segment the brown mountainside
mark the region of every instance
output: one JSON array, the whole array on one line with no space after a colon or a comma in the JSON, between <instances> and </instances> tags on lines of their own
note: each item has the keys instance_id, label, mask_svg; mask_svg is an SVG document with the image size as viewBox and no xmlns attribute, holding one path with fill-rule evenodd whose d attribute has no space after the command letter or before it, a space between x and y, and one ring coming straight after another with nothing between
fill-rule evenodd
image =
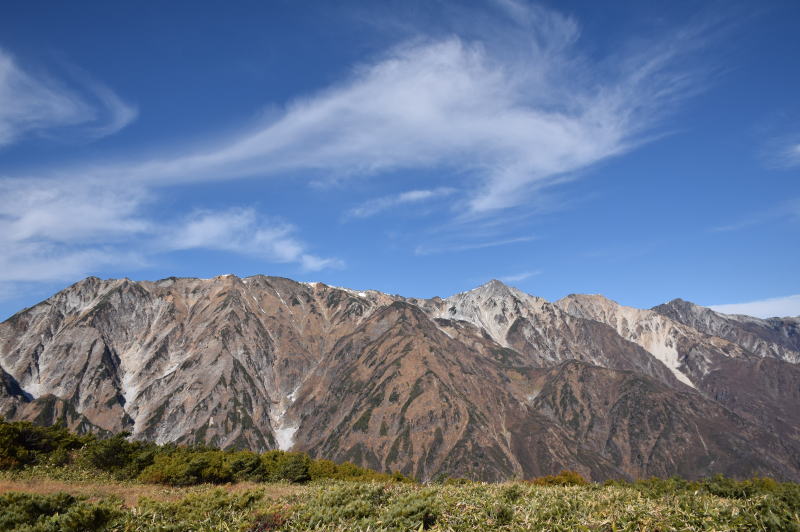
<instances>
[{"instance_id":1,"label":"brown mountainside","mask_svg":"<svg viewBox=\"0 0 800 532\"><path fill-rule=\"evenodd\" d=\"M756 322L672 303L650 310L631 309L598 296L573 295L553 304L495 281L456 296L423 300L264 276L242 278L228 275L210 279L166 279L154 282L88 278L0 323L0 415L46 423L61 421L81 431L132 431L134 438L258 449L287 448L383 470L400 470L426 480L442 474L493 480L549 474L569 467L595 479L679 474L690 478L718 473L739 476L759 474L800 481L800 369L796 353L797 322L791 319Z\"/></svg>"}]
</instances>

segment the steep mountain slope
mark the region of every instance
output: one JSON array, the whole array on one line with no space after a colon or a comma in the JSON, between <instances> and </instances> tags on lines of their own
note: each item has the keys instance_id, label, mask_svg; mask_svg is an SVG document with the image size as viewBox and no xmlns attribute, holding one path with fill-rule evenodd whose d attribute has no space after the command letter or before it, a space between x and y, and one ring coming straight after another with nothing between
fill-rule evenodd
<instances>
[{"instance_id":1,"label":"steep mountain slope","mask_svg":"<svg viewBox=\"0 0 800 532\"><path fill-rule=\"evenodd\" d=\"M610 457L617 466L635 477L679 475L692 478L700 471L715 471L730 476L746 476L754 474L774 475L776 470L797 469L800 446L798 440L784 439L766 429L735 414L721 405L690 391L678 391L646 377L630 372L620 372L576 362L568 362L544 375L545 383L531 406L569 431L571 437L601 455Z\"/></svg>"},{"instance_id":2,"label":"steep mountain slope","mask_svg":"<svg viewBox=\"0 0 800 532\"><path fill-rule=\"evenodd\" d=\"M718 472L735 475L763 474L799 480L800 372L797 365L754 353L747 346L703 332L658 312L625 308L595 296L571 296L554 304L494 281L454 297L421 300L262 276L241 279L230 275L207 279L166 279L154 282L88 278L0 324L0 415L49 423L61 420L80 430L131 431L136 438L183 443L204 442L227 447L300 449L312 454L412 474L426 480L441 473L490 479L535 476L570 467L594 479L679 474L695 477Z\"/></svg>"},{"instance_id":3,"label":"steep mountain slope","mask_svg":"<svg viewBox=\"0 0 800 532\"><path fill-rule=\"evenodd\" d=\"M665 365L635 343L623 338L607 325L579 316L574 316L543 299L528 295L497 280L493 280L481 287L440 300L433 300L427 304L434 316L468 322L474 325L503 347L512 349L524 356L519 361L520 365L542 367L552 366L567 360L578 360L604 367L637 371L662 381L672 386L678 386L675 377Z\"/></svg>"},{"instance_id":4,"label":"steep mountain slope","mask_svg":"<svg viewBox=\"0 0 800 532\"><path fill-rule=\"evenodd\" d=\"M762 357L770 357L789 362L796 363L800 362L800 317L761 319L749 316L737 315L725 315L680 299L676 299L655 307L652 310L669 318L704 333L726 339L739 345L756 355Z\"/></svg>"},{"instance_id":5,"label":"steep mountain slope","mask_svg":"<svg viewBox=\"0 0 800 532\"><path fill-rule=\"evenodd\" d=\"M560 300L555 304L573 316L597 321L614 328L621 337L636 343L664 363L672 372L677 379L691 387L696 387L696 382L702 378L718 360L731 357L746 358L751 355L739 346L716 337L700 334L695 330L653 311L637 309L620 305L600 295L580 295L572 294Z\"/></svg>"},{"instance_id":6,"label":"steep mountain slope","mask_svg":"<svg viewBox=\"0 0 800 532\"><path fill-rule=\"evenodd\" d=\"M713 399L752 422L762 424L781 436L792 438L800 437L800 368L796 364L784 362L780 357L762 359L764 352L755 353L749 350L749 346L764 347L764 342L751 342L752 338L742 335L745 340L743 345L703 332L668 317L665 313L625 307L599 295L570 295L556 303L571 314L613 326L621 336L637 343L668 365L679 379L700 391L705 397ZM698 322L709 323L709 316L721 322L738 321L741 317L730 317L690 304L695 310L695 315L706 317ZM784 329L784 336L791 338L791 319L790 326ZM703 327L710 331L714 327Z\"/></svg>"},{"instance_id":7,"label":"steep mountain slope","mask_svg":"<svg viewBox=\"0 0 800 532\"><path fill-rule=\"evenodd\" d=\"M317 289L287 280L255 277L244 280L229 275L210 280L168 279L153 283L89 278L46 301L11 318L0 326L1 363L16 379L21 388L34 397L50 393L67 400L105 430L132 430L135 435L161 441L206 441L224 446L238 444L262 449L276 446L276 431L283 429L281 415L293 390L341 332L343 321L349 327L385 296L355 297L348 292L327 287Z\"/></svg>"}]
</instances>

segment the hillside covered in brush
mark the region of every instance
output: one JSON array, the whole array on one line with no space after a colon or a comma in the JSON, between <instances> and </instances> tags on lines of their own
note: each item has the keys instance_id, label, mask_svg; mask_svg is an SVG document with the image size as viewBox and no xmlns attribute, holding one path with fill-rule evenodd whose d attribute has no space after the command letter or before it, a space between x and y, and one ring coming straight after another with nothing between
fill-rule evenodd
<instances>
[{"instance_id":1,"label":"hillside covered in brush","mask_svg":"<svg viewBox=\"0 0 800 532\"><path fill-rule=\"evenodd\" d=\"M386 472L399 471L424 481L442 475L490 480L535 477L572 469L593 480L679 475L692 479L720 473L734 477L764 476L800 481L800 318L762 319L723 315L678 299L649 310L629 308L597 295L572 295L553 303L495 281L449 298L418 299L263 276L240 278L228 275L210 279L165 279L155 282L88 278L0 323L0 414L11 420L32 420L44 425L62 422L81 433L131 432L133 439L158 443L201 444L258 451L293 450Z\"/></svg>"}]
</instances>

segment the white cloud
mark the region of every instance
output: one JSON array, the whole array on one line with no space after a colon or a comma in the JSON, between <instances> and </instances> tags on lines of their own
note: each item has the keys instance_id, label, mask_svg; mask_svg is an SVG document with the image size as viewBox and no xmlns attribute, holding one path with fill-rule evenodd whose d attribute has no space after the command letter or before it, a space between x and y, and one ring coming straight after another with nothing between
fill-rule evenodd
<instances>
[{"instance_id":1,"label":"white cloud","mask_svg":"<svg viewBox=\"0 0 800 532\"><path fill-rule=\"evenodd\" d=\"M455 189L447 187L439 187L441 188L422 190L412 190L393 195L386 196L371 199L352 209L347 212L347 217L364 218L372 216L396 206L413 203L418 203L444 197L449 196L455 193Z\"/></svg>"},{"instance_id":2,"label":"white cloud","mask_svg":"<svg viewBox=\"0 0 800 532\"><path fill-rule=\"evenodd\" d=\"M794 316L800 316L800 294L787 296L734 304L714 305L709 306L712 310L728 314L743 314L762 318Z\"/></svg>"},{"instance_id":3,"label":"white cloud","mask_svg":"<svg viewBox=\"0 0 800 532\"><path fill-rule=\"evenodd\" d=\"M0 182L0 282L39 282L72 280L107 267L123 267L128 270L145 266L159 253L183 249L217 249L261 258L267 262L296 263L305 271L341 266L341 262L332 258L321 258L309 253L295 237L295 228L285 223L269 224L260 220L253 209L233 209L222 211L200 211L182 220L154 219L146 210L153 199L149 190L124 183L115 185L84 180L79 181L5 179Z\"/></svg>"},{"instance_id":4,"label":"white cloud","mask_svg":"<svg viewBox=\"0 0 800 532\"><path fill-rule=\"evenodd\" d=\"M136 108L124 102L111 89L97 82L87 82L83 94L65 84L44 75L35 75L21 68L11 55L0 48L0 146L11 144L26 135L67 126L86 126L85 134L92 137L103 137L117 132L135 119L138 113Z\"/></svg>"},{"instance_id":5,"label":"white cloud","mask_svg":"<svg viewBox=\"0 0 800 532\"><path fill-rule=\"evenodd\" d=\"M532 236L525 236L523 237L518 237L495 240L488 241L472 242L460 244L424 245L416 246L415 251L415 255L427 255L448 252L455 252L494 247L508 245L518 243L534 241L538 237Z\"/></svg>"},{"instance_id":6,"label":"white cloud","mask_svg":"<svg viewBox=\"0 0 800 532\"><path fill-rule=\"evenodd\" d=\"M0 281L38 282L70 280L105 266L122 265L133 267L144 263L144 258L134 250L118 245L152 230L152 223L143 218L139 211L147 195L135 189L122 190L85 181L76 182L53 180L6 180L0 181Z\"/></svg>"},{"instance_id":7,"label":"white cloud","mask_svg":"<svg viewBox=\"0 0 800 532\"><path fill-rule=\"evenodd\" d=\"M163 248L171 250L181 250L197 248L230 251L235 253L257 257L269 262L282 263L298 262L305 271L314 271L344 265L336 258L323 258L307 253L304 245L293 236L297 229L288 224L260 220L255 210L251 209L234 208L222 211L199 211L192 214L175 229L169 232L160 240Z\"/></svg>"},{"instance_id":8,"label":"white cloud","mask_svg":"<svg viewBox=\"0 0 800 532\"><path fill-rule=\"evenodd\" d=\"M7 179L0 181L0 241L14 241L43 240L58 243L87 243L112 240L117 237L126 238L133 234L149 231L152 225L140 215L141 205L149 199L146 191L140 187L115 186L111 184L84 180L79 181Z\"/></svg>"},{"instance_id":9,"label":"white cloud","mask_svg":"<svg viewBox=\"0 0 800 532\"><path fill-rule=\"evenodd\" d=\"M304 175L313 180L382 175L390 171L426 169L457 177L459 194L433 189L379 198L354 209L353 216L368 216L394 206L448 196L453 219L474 219L502 213L486 223L508 226L509 208L529 205L536 194L599 162L634 148L656 124L662 113L698 85L697 80L673 68L676 58L697 44L685 33L675 32L663 43L639 44L638 52L598 59L584 57L578 46L580 29L575 19L510 0L498 0L502 8L490 16L478 17L471 31L415 37L356 67L338 83L293 102L270 120L232 138L220 139L193 150L167 149L161 157L99 163L50 172L51 179L0 178L0 222L7 269L18 272L24 256L42 267L31 279L45 278L63 259L65 271L85 271L107 263L118 249L140 249L145 257L154 241L168 249L217 249L258 256L270 261L293 262L308 270L342 265L340 261L309 254L291 226L261 220L251 211L197 212L164 238L158 232L174 220L156 219L146 211L149 200L157 201L162 186L257 176ZM12 57L0 50L0 147L24 136L66 126L81 126L88 135L112 134L135 118L137 111L102 85L84 80L80 91L20 68ZM469 250L529 241L534 237L504 237L499 231L493 235L475 233L415 249L417 254Z\"/></svg>"},{"instance_id":10,"label":"white cloud","mask_svg":"<svg viewBox=\"0 0 800 532\"><path fill-rule=\"evenodd\" d=\"M235 138L195 151L138 163L94 169L95 175L162 184L303 172L338 179L353 175L374 175L398 169L440 169L460 174L468 196L462 212L476 216L523 204L537 191L557 183L565 176L625 152L643 141L642 134L652 128L665 110L700 84L685 72L673 69L676 58L697 44L687 32L675 32L665 44L640 45L638 52L599 60L585 58L577 46L580 30L576 21L552 11L504 1L505 14L483 19L486 23L469 37L452 34L445 37L415 38L394 47L375 60L359 65L348 78L317 93L293 102L272 121Z\"/></svg>"},{"instance_id":11,"label":"white cloud","mask_svg":"<svg viewBox=\"0 0 800 532\"><path fill-rule=\"evenodd\" d=\"M134 251L108 247L89 247L83 246L73 247L38 241L36 242L15 242L11 244L3 242L3 252L0 256L0 282L29 282L70 281L103 267L114 266L123 266L127 269L140 267L145 263L145 259Z\"/></svg>"},{"instance_id":12,"label":"white cloud","mask_svg":"<svg viewBox=\"0 0 800 532\"><path fill-rule=\"evenodd\" d=\"M505 276L500 278L500 280L507 283L512 282L518 282L529 278L541 274L541 271L537 270L532 271L528 271L522 272L516 274Z\"/></svg>"},{"instance_id":13,"label":"white cloud","mask_svg":"<svg viewBox=\"0 0 800 532\"><path fill-rule=\"evenodd\" d=\"M105 122L89 127L88 132L91 136L98 138L109 136L114 134L124 128L138 118L138 108L124 101L113 91L104 85L97 82L87 82L89 88L101 104L101 108L105 114Z\"/></svg>"}]
</instances>

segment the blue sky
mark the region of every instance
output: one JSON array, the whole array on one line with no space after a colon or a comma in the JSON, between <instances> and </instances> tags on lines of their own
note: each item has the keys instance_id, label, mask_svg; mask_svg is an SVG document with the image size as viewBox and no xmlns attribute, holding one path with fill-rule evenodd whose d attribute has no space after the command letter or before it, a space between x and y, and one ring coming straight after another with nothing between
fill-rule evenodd
<instances>
[{"instance_id":1,"label":"blue sky","mask_svg":"<svg viewBox=\"0 0 800 532\"><path fill-rule=\"evenodd\" d=\"M0 319L88 275L153 279L165 277L266 274L419 297L446 296L496 278L552 301L570 293L601 293L624 304L647 308L676 297L756 315L800 315L800 63L800 5L796 2L545 2L499 0L483 2L236 2L113 3L17 2L0 6Z\"/></svg>"}]
</instances>

